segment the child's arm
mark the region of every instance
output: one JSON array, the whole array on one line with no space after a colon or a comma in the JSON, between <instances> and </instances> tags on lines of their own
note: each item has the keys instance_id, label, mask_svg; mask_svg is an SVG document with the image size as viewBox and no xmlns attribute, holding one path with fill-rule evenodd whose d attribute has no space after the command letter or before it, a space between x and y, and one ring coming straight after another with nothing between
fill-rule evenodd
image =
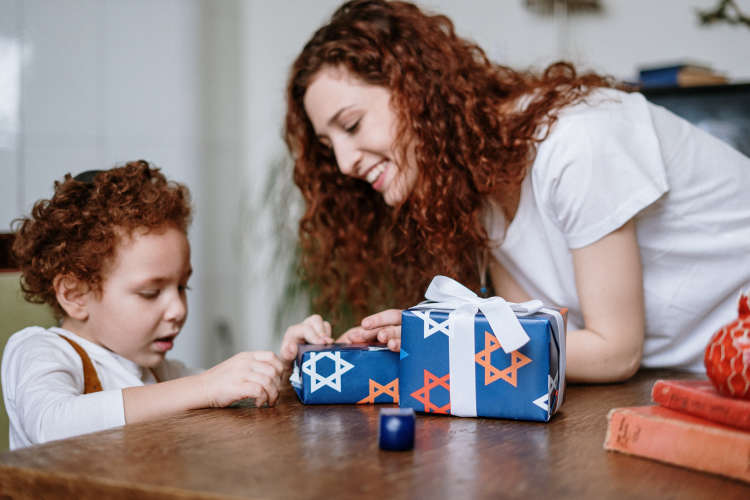
<instances>
[{"instance_id":1,"label":"child's arm","mask_svg":"<svg viewBox=\"0 0 750 500\"><path fill-rule=\"evenodd\" d=\"M277 401L281 382L282 363L272 352L242 352L202 373L160 383L122 389L122 395L126 423L133 423L161 417L191 409L214 407L223 407L244 398L255 398L255 404L259 407L265 404L273 405Z\"/></svg>"},{"instance_id":2,"label":"child's arm","mask_svg":"<svg viewBox=\"0 0 750 500\"><path fill-rule=\"evenodd\" d=\"M304 342L311 344L329 344L333 342L331 335L331 326L328 321L324 321L320 315L314 314L303 320L303 322L290 326L286 331L283 338L280 351L281 358L285 363L290 363L296 358L298 350L298 344Z\"/></svg>"}]
</instances>

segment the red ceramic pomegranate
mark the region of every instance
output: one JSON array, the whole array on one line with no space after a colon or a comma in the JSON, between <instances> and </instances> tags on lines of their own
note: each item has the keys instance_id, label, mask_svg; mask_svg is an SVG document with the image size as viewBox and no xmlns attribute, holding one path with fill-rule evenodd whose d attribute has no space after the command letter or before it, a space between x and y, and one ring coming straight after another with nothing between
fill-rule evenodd
<instances>
[{"instance_id":1,"label":"red ceramic pomegranate","mask_svg":"<svg viewBox=\"0 0 750 500\"><path fill-rule=\"evenodd\" d=\"M704 359L707 375L720 394L737 398L750 399L750 293L746 292L740 295L738 319L726 325L714 334L706 349Z\"/></svg>"}]
</instances>

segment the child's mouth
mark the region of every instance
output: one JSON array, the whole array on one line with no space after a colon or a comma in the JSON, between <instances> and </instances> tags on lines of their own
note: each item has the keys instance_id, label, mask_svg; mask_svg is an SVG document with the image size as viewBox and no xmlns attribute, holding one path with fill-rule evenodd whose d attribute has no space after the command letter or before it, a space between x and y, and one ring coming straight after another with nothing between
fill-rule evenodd
<instances>
[{"instance_id":1,"label":"child's mouth","mask_svg":"<svg viewBox=\"0 0 750 500\"><path fill-rule=\"evenodd\" d=\"M162 352L166 352L172 349L174 343L174 339L176 335L164 336L166 337L157 338L153 343L157 351Z\"/></svg>"}]
</instances>

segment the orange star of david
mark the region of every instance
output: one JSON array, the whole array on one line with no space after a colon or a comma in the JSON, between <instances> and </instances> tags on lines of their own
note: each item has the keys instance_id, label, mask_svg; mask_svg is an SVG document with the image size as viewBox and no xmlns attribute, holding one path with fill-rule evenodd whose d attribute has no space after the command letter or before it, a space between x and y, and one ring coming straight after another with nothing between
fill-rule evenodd
<instances>
[{"instance_id":1,"label":"orange star of david","mask_svg":"<svg viewBox=\"0 0 750 500\"><path fill-rule=\"evenodd\" d=\"M388 384L382 385L371 379L369 381L369 395L356 403L361 404L375 404L375 398L380 395L390 395L393 399L393 403L399 403L398 390L398 377Z\"/></svg>"},{"instance_id":2,"label":"orange star of david","mask_svg":"<svg viewBox=\"0 0 750 500\"><path fill-rule=\"evenodd\" d=\"M520 368L532 362L532 360L528 357L522 354L518 350L510 352L511 358L511 365L503 370L499 370L491 364L491 353L501 348L501 345L495 336L485 330L485 348L474 356L477 363L485 368L485 385L488 385L501 378L517 388L517 373Z\"/></svg>"},{"instance_id":3,"label":"orange star of david","mask_svg":"<svg viewBox=\"0 0 750 500\"><path fill-rule=\"evenodd\" d=\"M447 374L442 377L438 377L427 370L424 370L424 386L411 394L412 397L424 405L424 411L433 413L448 414L450 409L450 402L440 408L430 401L430 390L439 386L440 386L450 391L449 381L448 383L449 374Z\"/></svg>"}]
</instances>

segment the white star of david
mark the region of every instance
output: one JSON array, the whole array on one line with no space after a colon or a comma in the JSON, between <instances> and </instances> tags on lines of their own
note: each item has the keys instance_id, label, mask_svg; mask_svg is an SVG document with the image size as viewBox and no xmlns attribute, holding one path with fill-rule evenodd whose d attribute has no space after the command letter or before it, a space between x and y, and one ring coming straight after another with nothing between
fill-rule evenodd
<instances>
[{"instance_id":1,"label":"white star of david","mask_svg":"<svg viewBox=\"0 0 750 500\"><path fill-rule=\"evenodd\" d=\"M549 399L550 395L557 385L557 377L553 380L548 374L548 388L547 392L538 398L533 401L533 403L545 411L549 411Z\"/></svg>"},{"instance_id":2,"label":"white star of david","mask_svg":"<svg viewBox=\"0 0 750 500\"><path fill-rule=\"evenodd\" d=\"M341 359L341 352L323 352L321 353L311 352L309 359L304 362L302 366L302 371L311 377L311 393L324 386L327 386L341 393L341 376L345 373L353 368L353 364ZM334 372L325 377L317 373L317 359L328 358L334 362Z\"/></svg>"},{"instance_id":3,"label":"white star of david","mask_svg":"<svg viewBox=\"0 0 750 500\"><path fill-rule=\"evenodd\" d=\"M415 315L423 320L424 330L424 338L427 338L433 334L440 332L445 334L446 336L450 337L450 333L448 330L448 318L442 322L438 322L430 318L430 310L426 311L414 311Z\"/></svg>"}]
</instances>

